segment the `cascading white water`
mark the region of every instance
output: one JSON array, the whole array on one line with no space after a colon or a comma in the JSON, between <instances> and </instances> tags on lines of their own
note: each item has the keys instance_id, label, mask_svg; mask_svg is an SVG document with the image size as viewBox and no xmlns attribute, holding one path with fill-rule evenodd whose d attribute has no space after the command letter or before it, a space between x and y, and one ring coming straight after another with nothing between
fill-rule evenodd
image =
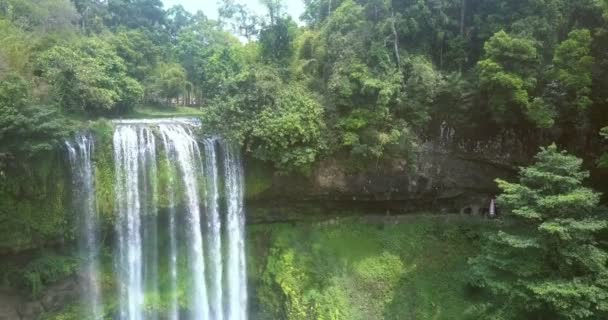
<instances>
[{"instance_id":1,"label":"cascading white water","mask_svg":"<svg viewBox=\"0 0 608 320\"><path fill-rule=\"evenodd\" d=\"M151 129L144 127L138 128L138 139L143 145L143 152L140 156L140 168L142 168L141 180L141 186L142 192L141 196L142 224L142 241L144 262L143 267L144 286L146 294L151 297L156 297L158 294L158 257L157 212L158 191L157 181L156 146L156 140ZM148 320L154 320L158 318L157 313L148 313L145 318Z\"/></svg>"},{"instance_id":2,"label":"cascading white water","mask_svg":"<svg viewBox=\"0 0 608 320\"><path fill-rule=\"evenodd\" d=\"M101 291L98 277L99 271L99 263L98 258L100 245L98 234L98 220L95 197L94 174L94 169L92 159L92 155L94 147L94 141L89 135L78 135L73 143L66 142L70 162L72 170L73 209L81 213L80 221L81 231L79 237L79 250L81 259L84 261L84 278L81 282L82 297L87 308L90 312L88 319L100 320L103 316L102 307Z\"/></svg>"},{"instance_id":3,"label":"cascading white water","mask_svg":"<svg viewBox=\"0 0 608 320\"><path fill-rule=\"evenodd\" d=\"M168 222L169 252L168 262L169 284L170 295L169 293L169 300L168 320L179 320L178 297L177 290L178 286L177 255L177 238L176 236L177 230L175 194L175 190L174 185L178 182L174 179L173 174L169 174L169 180L165 191L167 195L168 215L169 213ZM175 152L170 146L165 136L163 136L163 147L165 151L165 158L167 170L174 171L175 169L173 165L175 161Z\"/></svg>"},{"instance_id":4,"label":"cascading white water","mask_svg":"<svg viewBox=\"0 0 608 320\"><path fill-rule=\"evenodd\" d=\"M157 319L178 319L186 317L198 320L245 320L247 316L247 302L244 242L244 221L242 171L238 152L216 138L202 139L203 153L191 130L200 125L197 121L185 119L165 119L161 120L129 120L115 121L116 126L113 138L116 182L115 191L117 218L117 247L116 270L120 293L118 318L126 320ZM149 307L156 301L151 297L165 297L164 308ZM167 276L164 284L159 284L159 270L166 268ZM159 235L167 233L166 250L162 251ZM157 205L162 193L166 206L160 211ZM158 181L163 174L163 189L159 189ZM161 261L168 263L159 268ZM226 243L226 249L222 249L222 243ZM164 173L158 169L162 164ZM159 223L161 218L168 223Z\"/></svg>"},{"instance_id":5,"label":"cascading white water","mask_svg":"<svg viewBox=\"0 0 608 320\"><path fill-rule=\"evenodd\" d=\"M212 310L213 319L218 320L223 320L223 304L222 283L223 279L222 274L223 270L222 265L221 236L221 223L219 213L218 173L218 169L216 155L216 143L215 139L208 139L204 141L205 160L203 168L203 172L206 179L206 198L205 205L207 209L207 237L209 244L210 268L210 272L214 277L211 284L212 300Z\"/></svg>"},{"instance_id":6,"label":"cascading white water","mask_svg":"<svg viewBox=\"0 0 608 320\"><path fill-rule=\"evenodd\" d=\"M184 184L184 188L187 213L186 216L190 269L192 273L191 303L191 314L194 319L210 319L209 314L209 305L207 295L207 288L205 278L205 270L203 244L201 229L200 203L198 190L197 171L197 159L200 165L200 158L195 157L199 152L198 145L189 132L182 125L170 124L159 124L159 129L164 138L170 143L175 151L177 164L182 176L182 180Z\"/></svg>"},{"instance_id":7,"label":"cascading white water","mask_svg":"<svg viewBox=\"0 0 608 320\"><path fill-rule=\"evenodd\" d=\"M228 314L227 318L231 320L247 320L247 298L246 275L245 247L244 240L244 225L245 221L243 203L243 181L242 168L239 155L231 146L224 146L223 156L224 160L225 182L225 192L227 200L227 220L228 254L227 278L228 288Z\"/></svg>"},{"instance_id":8,"label":"cascading white water","mask_svg":"<svg viewBox=\"0 0 608 320\"><path fill-rule=\"evenodd\" d=\"M139 192L139 160L142 146L146 147L139 139L136 126L124 125L116 128L113 138L114 148L115 173L116 177L115 186L117 207L118 269L120 313L120 319L131 320L138 320L143 319L144 298L142 267L141 206Z\"/></svg>"}]
</instances>

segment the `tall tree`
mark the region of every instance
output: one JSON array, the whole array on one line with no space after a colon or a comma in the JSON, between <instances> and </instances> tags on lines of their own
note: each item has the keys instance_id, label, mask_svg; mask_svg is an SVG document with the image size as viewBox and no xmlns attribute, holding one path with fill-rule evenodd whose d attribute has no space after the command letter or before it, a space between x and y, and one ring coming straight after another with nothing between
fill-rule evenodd
<instances>
[{"instance_id":1,"label":"tall tree","mask_svg":"<svg viewBox=\"0 0 608 320\"><path fill-rule=\"evenodd\" d=\"M175 40L180 31L187 27L193 23L193 17L191 13L186 10L182 5L176 5L166 10L166 23L169 34L172 40Z\"/></svg>"},{"instance_id":2,"label":"tall tree","mask_svg":"<svg viewBox=\"0 0 608 320\"><path fill-rule=\"evenodd\" d=\"M145 28L150 30L159 29L165 25L165 12L163 9L163 5L161 0L112 0L107 3L109 14L108 25L112 27L125 26L132 28Z\"/></svg>"},{"instance_id":3,"label":"tall tree","mask_svg":"<svg viewBox=\"0 0 608 320\"><path fill-rule=\"evenodd\" d=\"M220 17L222 25L226 23L230 25L232 31L236 34L244 38L248 41L254 40L258 35L261 22L261 18L250 10L246 5L237 3L233 0L222 0L222 5L219 10Z\"/></svg>"},{"instance_id":4,"label":"tall tree","mask_svg":"<svg viewBox=\"0 0 608 320\"><path fill-rule=\"evenodd\" d=\"M599 194L583 186L583 180L589 176L589 172L581 170L582 160L558 150L554 144L538 152L535 164L520 170L518 183L511 183L498 179L497 183L503 193L497 198L497 204L505 213L505 219L509 222L502 230L488 236L481 254L470 260L473 283L491 293L494 298L485 308L487 319L600 319L608 316L608 253L605 243L601 242L600 235L608 229L608 219L598 212Z\"/></svg>"},{"instance_id":5,"label":"tall tree","mask_svg":"<svg viewBox=\"0 0 608 320\"><path fill-rule=\"evenodd\" d=\"M594 59L591 55L591 47L592 41L591 32L586 29L579 29L570 32L567 40L563 41L556 49L554 59L556 77L567 96L566 107L573 110L581 111L587 109L592 103L590 97L592 81L592 71Z\"/></svg>"},{"instance_id":6,"label":"tall tree","mask_svg":"<svg viewBox=\"0 0 608 320\"><path fill-rule=\"evenodd\" d=\"M43 54L38 63L40 72L48 82L52 85L56 101L65 111L83 111L95 114L104 114L129 111L142 99L143 89L137 81L126 74L126 67L123 60L118 56L111 45L97 38L91 38L84 41L66 46L56 46Z\"/></svg>"},{"instance_id":7,"label":"tall tree","mask_svg":"<svg viewBox=\"0 0 608 320\"><path fill-rule=\"evenodd\" d=\"M33 106L30 91L30 85L19 75L12 73L5 76L0 75L0 176L7 161L23 160L36 155L43 151L53 150L70 132L70 127L65 119L59 115L58 110L52 107L38 106Z\"/></svg>"},{"instance_id":8,"label":"tall tree","mask_svg":"<svg viewBox=\"0 0 608 320\"><path fill-rule=\"evenodd\" d=\"M484 59L478 62L477 68L481 93L496 122L506 122L510 124L517 123L522 118L517 116L526 114L540 125L545 126L553 123L545 120L549 118L549 110L545 117L539 117L536 109L539 105L531 103L532 99L530 95L535 88L537 80L537 71L539 59L534 41L528 39L510 35L503 31L499 31L490 38L484 45L485 54Z\"/></svg>"},{"instance_id":9,"label":"tall tree","mask_svg":"<svg viewBox=\"0 0 608 320\"><path fill-rule=\"evenodd\" d=\"M160 64L155 71L154 77L155 81L152 85L152 90L151 95L163 98L168 105L171 101L171 99L177 98L185 93L188 85L186 72L181 65L174 63L170 64Z\"/></svg>"}]
</instances>

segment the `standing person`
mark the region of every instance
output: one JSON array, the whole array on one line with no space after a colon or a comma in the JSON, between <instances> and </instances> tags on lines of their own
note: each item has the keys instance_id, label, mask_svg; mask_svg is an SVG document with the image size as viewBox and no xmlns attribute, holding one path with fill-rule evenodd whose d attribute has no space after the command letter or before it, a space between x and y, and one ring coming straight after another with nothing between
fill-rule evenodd
<instances>
[{"instance_id":1,"label":"standing person","mask_svg":"<svg viewBox=\"0 0 608 320\"><path fill-rule=\"evenodd\" d=\"M495 197L493 196L491 199L489 209L489 216L490 218L494 218L496 215Z\"/></svg>"}]
</instances>

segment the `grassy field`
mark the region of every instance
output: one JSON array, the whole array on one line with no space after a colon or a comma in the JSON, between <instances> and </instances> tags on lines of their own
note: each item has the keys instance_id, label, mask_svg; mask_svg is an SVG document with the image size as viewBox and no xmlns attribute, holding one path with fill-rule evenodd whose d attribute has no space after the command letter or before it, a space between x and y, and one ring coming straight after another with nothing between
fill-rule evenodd
<instances>
[{"instance_id":1,"label":"grassy field","mask_svg":"<svg viewBox=\"0 0 608 320\"><path fill-rule=\"evenodd\" d=\"M201 116L204 112L200 109L196 107L172 106L138 106L130 113L123 117L126 118L153 118L176 117L196 117Z\"/></svg>"}]
</instances>

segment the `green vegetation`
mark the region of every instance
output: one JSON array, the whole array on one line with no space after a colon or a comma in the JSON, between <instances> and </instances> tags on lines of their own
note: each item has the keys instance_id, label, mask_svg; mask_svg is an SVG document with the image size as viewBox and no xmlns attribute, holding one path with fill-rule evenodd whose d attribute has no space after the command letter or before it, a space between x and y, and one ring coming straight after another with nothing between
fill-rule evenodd
<instances>
[{"instance_id":1,"label":"green vegetation","mask_svg":"<svg viewBox=\"0 0 608 320\"><path fill-rule=\"evenodd\" d=\"M358 220L342 220L318 224L275 225L249 227L249 272L255 292L252 302L253 318L260 319L400 319L406 318L427 319L463 319L469 304L475 296L467 290L466 276L468 269L466 260L477 252L479 235L484 231L493 230L494 226L483 221L464 217L450 217L416 215L402 218L398 223L381 222L377 224Z\"/></svg>"},{"instance_id":2,"label":"green vegetation","mask_svg":"<svg viewBox=\"0 0 608 320\"><path fill-rule=\"evenodd\" d=\"M20 252L74 239L74 214L70 209L69 176L62 153L62 142L80 129L93 131L97 140L94 157L97 205L107 227L113 222L115 176L112 149L112 125L105 118L200 117L208 133L221 134L241 144L253 168L248 171L248 196L255 197L270 187L273 173L307 175L321 158L335 156L352 160L348 172L397 159L413 163L422 141L433 140L442 125L455 129L457 142L509 137L509 145L556 141L560 148L574 152L585 162L550 145L538 154L534 165L521 169L518 182L497 181L503 192L497 201L504 216L495 222L427 217L410 217L398 224L373 225L341 220L337 224L254 226L250 234L250 276L256 292L252 307L259 319L449 319L470 317L476 319L596 319L608 317L607 218L600 206L600 195L585 186L586 170L598 164L596 181L602 181L608 161L608 0L555 0L533 1L495 0L305 0L304 25L298 25L280 0L262 0L267 14L256 15L243 3L221 0L218 22L178 6L164 9L161 0L0 0L0 253ZM75 271L76 263L68 257L42 254L20 270L12 266L1 277L35 295L50 283ZM175 176L162 158L158 183L161 191ZM81 319L77 305L55 319ZM145 297L151 309L164 308L163 297ZM166 192L160 192L159 207L167 206ZM103 289L110 291L117 285L107 278ZM109 301L108 313L113 312L117 301ZM188 283L184 279L179 290L186 290Z\"/></svg>"},{"instance_id":3,"label":"green vegetation","mask_svg":"<svg viewBox=\"0 0 608 320\"><path fill-rule=\"evenodd\" d=\"M25 163L19 163L11 162L6 171L0 171L0 252L20 251L34 248L59 241L72 239L73 233L73 220L71 215L69 190L70 182L69 177L64 169L63 157L57 151L46 155L36 157Z\"/></svg>"},{"instance_id":4,"label":"green vegetation","mask_svg":"<svg viewBox=\"0 0 608 320\"><path fill-rule=\"evenodd\" d=\"M520 170L519 183L511 183L501 180L496 180L503 192L497 200L499 205L509 211L508 219L511 223L508 229L489 235L481 254L470 261L474 284L492 293L495 297L494 303L480 306L480 311L490 319L598 319L608 316L607 277L608 250L603 240L608 229L608 220L605 212L598 211L599 194L582 186L582 180L590 175L581 169L581 160L558 150L553 145L541 150L536 157L536 164Z\"/></svg>"},{"instance_id":5,"label":"green vegetation","mask_svg":"<svg viewBox=\"0 0 608 320\"><path fill-rule=\"evenodd\" d=\"M13 88L1 95L21 95L20 106L3 118L0 130L8 130L17 115L24 115L22 135L33 135L34 150L56 145L58 139L79 125L66 123L64 118L126 117L130 116L203 115L208 129L234 138L255 158L273 163L280 172L307 172L321 156L349 153L362 168L368 163L391 158L415 159L420 137L435 131L440 123L490 135L508 131L523 135L531 132L549 136L566 146L580 146L579 137L590 137L586 154L598 154L592 133L607 124L606 101L608 37L604 0L521 2L502 0L478 2L466 0L423 1L313 0L305 2L304 26L298 26L286 13L282 1L263 1L268 14L256 15L243 3L221 0L218 21L211 20L202 12L191 14L179 6L163 9L161 1L114 1L108 4L89 0L53 0L42 5L36 0L1 0L0 5L0 32L2 38L0 78ZM43 121L48 129L43 135L35 132ZM16 138L0 136L9 142Z\"/></svg>"},{"instance_id":6,"label":"green vegetation","mask_svg":"<svg viewBox=\"0 0 608 320\"><path fill-rule=\"evenodd\" d=\"M33 298L37 298L47 285L63 279L71 275L77 270L78 262L76 258L69 256L61 255L51 252L42 251L32 260L23 266L7 261L0 264L0 279L4 286L9 286L26 289Z\"/></svg>"}]
</instances>

